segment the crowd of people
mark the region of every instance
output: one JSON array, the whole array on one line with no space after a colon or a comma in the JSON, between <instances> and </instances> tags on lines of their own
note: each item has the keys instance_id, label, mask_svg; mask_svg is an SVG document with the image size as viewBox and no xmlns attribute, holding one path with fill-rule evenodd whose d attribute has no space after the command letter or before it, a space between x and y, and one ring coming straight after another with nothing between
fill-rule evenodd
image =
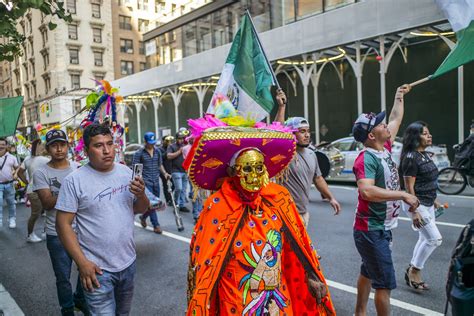
<instances>
[{"instance_id":1,"label":"crowd of people","mask_svg":"<svg viewBox=\"0 0 474 316\"><path fill-rule=\"evenodd\" d=\"M74 315L75 307L87 315L130 314L136 268L136 254L133 236L135 214L144 228L149 217L154 233L163 234L157 214L173 204L181 213L191 213L187 206L190 202L195 225L192 237L188 279L188 315L268 314L277 315L284 311L287 315L332 315L336 313L313 245L306 231L310 224L309 199L312 183L338 216L342 208L322 176L315 153L309 149L311 128L307 119L302 117L285 118L286 96L280 89L276 97L279 108L275 121L279 123L274 138L260 134L258 129L242 132L234 127L231 131L238 137L229 143L220 142L224 134L217 130L204 141L186 128L179 129L175 136L164 136L159 147L154 132L144 133L144 146L135 153L132 164L143 164L143 174L132 178L132 169L115 161L116 154L115 145L109 127L95 123L85 127L83 137L88 163L82 166L70 159L68 137L62 130L54 129L48 132L44 143L39 139L32 142L30 157L20 162L5 139L0 139L0 230L3 224L3 206L5 201L10 230L16 228L16 203L14 182L18 179L27 185L26 196L32 212L28 220L26 241L35 243L45 240L56 279L58 301L63 315ZM433 143L428 124L420 121L409 124L404 133L400 167L391 158L391 146L403 120L405 95L411 90L408 84L397 89L393 107L387 121L385 112L360 114L352 128L353 137L365 146L355 161L353 169L357 181L358 199L353 230L354 244L361 257L360 273L357 283L356 315L366 315L370 290L375 288L375 305L378 315L390 315L390 294L397 287L392 256L392 231L402 210L412 218L413 226L419 236L405 274L406 285L423 292L431 288L424 282L421 273L429 257L443 240L436 224L435 210L441 205L436 196L437 169L426 148ZM45 217L44 237L35 234L35 223L42 213ZM70 280L73 260L80 271L75 290ZM201 192L203 188L215 192L206 199ZM273 183L269 180L285 170L285 175ZM187 161L194 167L186 169ZM265 145L273 140L274 146Z\"/></svg>"}]
</instances>

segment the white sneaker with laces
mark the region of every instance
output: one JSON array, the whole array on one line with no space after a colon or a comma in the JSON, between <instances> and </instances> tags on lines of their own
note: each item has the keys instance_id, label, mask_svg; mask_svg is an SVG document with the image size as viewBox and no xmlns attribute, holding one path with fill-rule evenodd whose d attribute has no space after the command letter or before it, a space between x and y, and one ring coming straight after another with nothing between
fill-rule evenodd
<instances>
[{"instance_id":1,"label":"white sneaker with laces","mask_svg":"<svg viewBox=\"0 0 474 316\"><path fill-rule=\"evenodd\" d=\"M43 240L39 237L33 232L34 233L30 234L27 238L27 242L34 243L40 242Z\"/></svg>"},{"instance_id":2,"label":"white sneaker with laces","mask_svg":"<svg viewBox=\"0 0 474 316\"><path fill-rule=\"evenodd\" d=\"M14 229L12 228L16 228L16 218L11 218L9 221L9 228Z\"/></svg>"}]
</instances>

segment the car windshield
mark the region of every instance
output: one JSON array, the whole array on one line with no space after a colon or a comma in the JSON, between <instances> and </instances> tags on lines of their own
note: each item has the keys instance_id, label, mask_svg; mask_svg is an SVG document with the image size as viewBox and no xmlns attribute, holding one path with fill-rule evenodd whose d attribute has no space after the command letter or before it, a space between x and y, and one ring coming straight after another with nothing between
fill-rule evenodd
<instances>
[{"instance_id":1,"label":"car windshield","mask_svg":"<svg viewBox=\"0 0 474 316\"><path fill-rule=\"evenodd\" d=\"M333 147L341 151L350 151L352 146L353 141L351 140L343 140L345 141L336 142L332 144L332 148Z\"/></svg>"}]
</instances>

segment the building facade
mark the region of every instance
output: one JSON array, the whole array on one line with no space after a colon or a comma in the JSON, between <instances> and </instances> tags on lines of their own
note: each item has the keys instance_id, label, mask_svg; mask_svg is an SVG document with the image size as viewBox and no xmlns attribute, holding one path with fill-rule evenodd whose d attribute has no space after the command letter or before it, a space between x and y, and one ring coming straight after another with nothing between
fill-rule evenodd
<instances>
[{"instance_id":1,"label":"building facade","mask_svg":"<svg viewBox=\"0 0 474 316\"><path fill-rule=\"evenodd\" d=\"M173 0L169 1L159 0L112 0L112 23L113 31L114 70L116 79L140 72L150 67L146 62L145 53L146 48L142 35L155 28L165 24L211 1L209 0Z\"/></svg>"},{"instance_id":2,"label":"building facade","mask_svg":"<svg viewBox=\"0 0 474 316\"><path fill-rule=\"evenodd\" d=\"M123 95L133 97L129 103L129 140L138 142L145 131L159 131L164 128L175 131L181 126L186 126L186 119L201 116L209 103L218 76L223 66L242 13L249 10L264 47L277 75L278 81L289 97L288 116L305 116L310 120L314 142L331 141L350 134L352 124L361 112L390 110L396 88L404 83L410 83L433 73L448 54L456 39L448 23L434 2L430 0L412 1L408 0L366 1L342 0L338 1L320 0L315 1L289 0L269 1L224 0L213 2L144 34L147 62L152 67L144 72L117 80L113 84L120 87ZM474 93L463 89L474 84L474 66L470 64L461 69L416 87L407 98L404 125L422 118L432 126L436 142L451 146L464 138L474 114Z\"/></svg>"},{"instance_id":3,"label":"building facade","mask_svg":"<svg viewBox=\"0 0 474 316\"><path fill-rule=\"evenodd\" d=\"M28 132L38 123L45 125L53 125L64 121L80 111L87 90L96 87L93 79L100 80L114 80L112 40L112 9L111 0L92 0L88 1L66 0L65 5L73 20L71 23L44 15L38 10L30 10L19 20L17 29L27 38L23 44L22 56L18 57L11 63L12 73L12 87L15 95L24 95L24 106L18 127ZM48 24L51 20L58 25L54 30L48 30ZM70 121L77 124L80 118L76 122Z\"/></svg>"}]
</instances>

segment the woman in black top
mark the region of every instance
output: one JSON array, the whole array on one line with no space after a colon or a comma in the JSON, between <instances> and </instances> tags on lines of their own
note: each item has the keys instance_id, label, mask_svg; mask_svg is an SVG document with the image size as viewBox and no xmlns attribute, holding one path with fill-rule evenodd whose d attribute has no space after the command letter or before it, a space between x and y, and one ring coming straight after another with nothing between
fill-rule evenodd
<instances>
[{"instance_id":1,"label":"woman in black top","mask_svg":"<svg viewBox=\"0 0 474 316\"><path fill-rule=\"evenodd\" d=\"M427 124L421 121L417 121L409 125L405 131L403 139L403 145L400 162L400 170L404 180L405 189L408 193L413 194L419 199L420 205L414 215L409 214L412 218L413 226L418 228L419 238L413 252L413 256L410 264L406 271L405 276L406 284L415 289L425 290L429 289L421 277L421 272L425 263L431 254L437 247L441 245L442 237L435 223L435 210L439 205L436 200L438 169L431 158L431 154L425 151L427 147L432 145L432 136L429 131Z\"/></svg>"}]
</instances>

